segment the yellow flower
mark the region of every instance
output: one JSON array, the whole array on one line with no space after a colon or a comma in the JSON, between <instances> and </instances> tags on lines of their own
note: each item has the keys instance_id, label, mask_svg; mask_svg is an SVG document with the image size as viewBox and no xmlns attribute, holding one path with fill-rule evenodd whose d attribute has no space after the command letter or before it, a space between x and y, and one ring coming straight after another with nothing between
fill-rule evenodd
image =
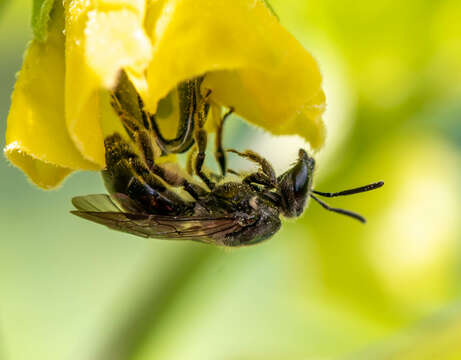
<instances>
[{"instance_id":1,"label":"yellow flower","mask_svg":"<svg viewBox=\"0 0 461 360\"><path fill-rule=\"evenodd\" d=\"M180 82L201 75L206 75L202 86L212 90L210 100L216 107L233 107L238 115L274 134L297 134L305 138L315 150L320 148L324 140L324 129L321 117L325 106L325 98L321 86L321 76L316 61L280 24L262 0L129 0L36 0L35 38L29 46L13 93L7 128L5 153L11 162L23 170L35 184L43 188L54 188L73 170L99 170L105 166L103 136L121 126L109 103L108 92L116 85L121 69L125 71L143 99L149 111L156 112L160 101L170 95Z\"/></svg>"}]
</instances>

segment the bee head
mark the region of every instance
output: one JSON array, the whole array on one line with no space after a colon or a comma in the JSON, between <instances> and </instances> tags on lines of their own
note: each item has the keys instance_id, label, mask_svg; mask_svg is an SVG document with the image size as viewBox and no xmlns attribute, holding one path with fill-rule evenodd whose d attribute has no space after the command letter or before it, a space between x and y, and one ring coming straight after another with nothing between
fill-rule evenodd
<instances>
[{"instance_id":1,"label":"bee head","mask_svg":"<svg viewBox=\"0 0 461 360\"><path fill-rule=\"evenodd\" d=\"M281 210L284 216L289 217L296 217L301 215L306 204L306 201L310 193L315 165L315 160L307 154L306 150L300 149L297 161L293 167L278 177L279 188L281 197Z\"/></svg>"}]
</instances>

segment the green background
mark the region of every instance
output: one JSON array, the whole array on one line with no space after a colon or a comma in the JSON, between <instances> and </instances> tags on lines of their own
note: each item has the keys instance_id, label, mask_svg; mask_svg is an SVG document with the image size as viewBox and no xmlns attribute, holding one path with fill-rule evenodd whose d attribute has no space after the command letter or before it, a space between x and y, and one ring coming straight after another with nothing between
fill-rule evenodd
<instances>
[{"instance_id":1,"label":"green background","mask_svg":"<svg viewBox=\"0 0 461 360\"><path fill-rule=\"evenodd\" d=\"M455 1L408 0L399 4L394 1L274 0L270 1L281 22L315 55L324 73L328 104L327 119L329 137L325 148L318 156L317 190L334 191L382 179L387 183L382 190L347 198L334 199L329 203L361 212L370 220L366 226L325 211L313 202L299 221L286 221L281 231L266 243L251 248L228 251L198 244L147 240L113 232L69 215L71 196L104 192L98 173L74 173L58 191L44 192L32 186L21 172L0 160L0 359L93 359L97 360L136 359L221 359L228 360L316 359L461 359L461 186L461 26L461 2ZM26 44L32 37L30 29L31 6L27 0L0 3L0 132L5 133L10 97ZM278 169L285 169L294 159L299 141L285 138L272 139L234 117L226 133L226 145L239 148L252 147L271 159Z\"/></svg>"}]
</instances>

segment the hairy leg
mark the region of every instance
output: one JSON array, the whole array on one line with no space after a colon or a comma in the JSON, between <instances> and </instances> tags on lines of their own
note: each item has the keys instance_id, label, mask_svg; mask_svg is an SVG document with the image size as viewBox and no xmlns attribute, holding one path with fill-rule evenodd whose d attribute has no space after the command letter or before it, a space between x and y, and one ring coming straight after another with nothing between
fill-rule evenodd
<instances>
[{"instance_id":1,"label":"hairy leg","mask_svg":"<svg viewBox=\"0 0 461 360\"><path fill-rule=\"evenodd\" d=\"M206 156L207 138L207 134L204 129L199 129L195 134L195 141L197 148L197 154L195 158L194 169L196 175L200 177L200 178L207 186L211 191L215 187L215 183L210 180L203 170L204 161Z\"/></svg>"},{"instance_id":2,"label":"hairy leg","mask_svg":"<svg viewBox=\"0 0 461 360\"><path fill-rule=\"evenodd\" d=\"M180 111L178 128L176 137L172 139L165 139L162 134L157 123L155 115L148 114L149 121L155 137L159 146L165 154L180 153L187 151L194 144L194 132L197 126L196 121L196 116L197 112L208 111L206 98L202 97L200 93L200 87L203 80L203 76L182 83L178 86L179 106Z\"/></svg>"},{"instance_id":3,"label":"hairy leg","mask_svg":"<svg viewBox=\"0 0 461 360\"><path fill-rule=\"evenodd\" d=\"M243 179L242 182L247 184L251 186L255 184L264 186L267 189L272 189L276 187L274 185L270 178L267 177L267 175L261 172L258 172L250 174Z\"/></svg>"},{"instance_id":4,"label":"hairy leg","mask_svg":"<svg viewBox=\"0 0 461 360\"><path fill-rule=\"evenodd\" d=\"M245 152L240 152L234 149L230 149L226 151L236 154L246 159L256 163L260 166L262 172L267 178L270 183L275 188L277 184L277 179L275 171L270 163L265 159L258 154L250 150L246 150Z\"/></svg>"},{"instance_id":5,"label":"hairy leg","mask_svg":"<svg viewBox=\"0 0 461 360\"><path fill-rule=\"evenodd\" d=\"M227 164L225 151L223 147L223 137L224 125L227 118L233 113L234 109L230 108L228 112L223 116L220 122L216 133L215 144L215 156L218 163L220 167L222 175L226 175L227 169Z\"/></svg>"}]
</instances>

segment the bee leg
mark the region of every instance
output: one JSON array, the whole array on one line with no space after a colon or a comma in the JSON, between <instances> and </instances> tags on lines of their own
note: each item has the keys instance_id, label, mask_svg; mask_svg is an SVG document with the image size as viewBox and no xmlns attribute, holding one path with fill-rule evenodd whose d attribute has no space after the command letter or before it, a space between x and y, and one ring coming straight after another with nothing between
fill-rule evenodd
<instances>
[{"instance_id":1,"label":"bee leg","mask_svg":"<svg viewBox=\"0 0 461 360\"><path fill-rule=\"evenodd\" d=\"M142 130L134 133L134 139L140 151L141 158L145 162L147 169L151 169L156 165L154 164L155 158L155 151L151 136L149 134L146 130Z\"/></svg>"},{"instance_id":2,"label":"bee leg","mask_svg":"<svg viewBox=\"0 0 461 360\"><path fill-rule=\"evenodd\" d=\"M209 109L209 104L206 100L211 92L210 89L205 97L200 97L200 89L198 86L198 91L197 93L201 100L198 110L195 114L196 128L194 136L195 144L197 149L197 153L195 157L194 168L195 173L207 186L211 190L215 188L215 183L207 176L203 170L204 161L206 156L207 140L207 134L203 127L206 121Z\"/></svg>"},{"instance_id":3,"label":"bee leg","mask_svg":"<svg viewBox=\"0 0 461 360\"><path fill-rule=\"evenodd\" d=\"M138 94L137 93L137 98L138 102L139 110L141 114L142 120L142 124L146 130L151 131L152 131L152 124L149 117L150 117L150 115L144 108L144 103L140 95Z\"/></svg>"},{"instance_id":4,"label":"bee leg","mask_svg":"<svg viewBox=\"0 0 461 360\"><path fill-rule=\"evenodd\" d=\"M227 169L227 173L232 174L236 176L241 176L241 174L236 171L232 169Z\"/></svg>"},{"instance_id":5,"label":"bee leg","mask_svg":"<svg viewBox=\"0 0 461 360\"><path fill-rule=\"evenodd\" d=\"M169 185L175 187L182 187L196 200L198 200L200 196L203 196L208 192L198 185L189 182L184 177L180 175L179 171L155 164L154 159L154 151L149 136L143 132L139 132L137 135L140 140L138 144L141 149L141 153L145 166L149 171Z\"/></svg>"},{"instance_id":6,"label":"bee leg","mask_svg":"<svg viewBox=\"0 0 461 360\"><path fill-rule=\"evenodd\" d=\"M270 178L265 174L260 172L256 172L249 175L245 177L242 181L242 182L247 184L251 186L252 185L254 184L261 185L268 189L272 189L276 187L274 185Z\"/></svg>"},{"instance_id":7,"label":"bee leg","mask_svg":"<svg viewBox=\"0 0 461 360\"><path fill-rule=\"evenodd\" d=\"M207 135L206 130L200 129L195 133L195 140L197 147L198 152L197 153L195 160L194 168L195 172L200 178L207 186L211 190L215 188L215 183L210 180L203 170L203 166L206 154L205 153L207 145Z\"/></svg>"},{"instance_id":8,"label":"bee leg","mask_svg":"<svg viewBox=\"0 0 461 360\"><path fill-rule=\"evenodd\" d=\"M220 167L222 175L226 175L227 170L227 166L226 155L223 146L223 135L224 125L227 118L233 113L234 109L230 108L228 112L223 116L218 126L215 139L215 157Z\"/></svg>"},{"instance_id":9,"label":"bee leg","mask_svg":"<svg viewBox=\"0 0 461 360\"><path fill-rule=\"evenodd\" d=\"M181 209L185 209L191 206L174 192L168 189L165 183L157 176L147 168L145 163L118 134L105 138L106 160L107 168L102 172L104 181L107 188L111 194L118 193L124 194L137 202L149 213L170 213L172 214L181 213Z\"/></svg>"},{"instance_id":10,"label":"bee leg","mask_svg":"<svg viewBox=\"0 0 461 360\"><path fill-rule=\"evenodd\" d=\"M162 134L160 129L157 123L155 115L149 114L149 121L151 124L152 131L154 135L157 140L157 144L164 154L179 153L185 152L192 146L193 142L193 133L194 123L193 119L189 118L179 125L178 133L176 138L170 140L165 139Z\"/></svg>"},{"instance_id":11,"label":"bee leg","mask_svg":"<svg viewBox=\"0 0 461 360\"><path fill-rule=\"evenodd\" d=\"M148 114L143 111L143 121L146 129L138 130L134 135L134 140L140 151L141 159L142 159L147 170L165 182L165 183L174 187L182 187L196 200L201 196L202 196L208 192L198 185L189 182L176 171L155 164L155 150L151 135L149 134L148 130L151 130L148 120ZM140 105L141 107L142 103L139 97Z\"/></svg>"},{"instance_id":12,"label":"bee leg","mask_svg":"<svg viewBox=\"0 0 461 360\"><path fill-rule=\"evenodd\" d=\"M193 176L194 172L194 165L195 157L197 153L197 148L198 147L194 146L189 153L187 158L186 165L186 170L189 175Z\"/></svg>"},{"instance_id":13,"label":"bee leg","mask_svg":"<svg viewBox=\"0 0 461 360\"><path fill-rule=\"evenodd\" d=\"M219 173L212 172L208 172L210 173L208 174L210 178L211 178L213 182L217 183L221 182L224 178L224 176Z\"/></svg>"},{"instance_id":14,"label":"bee leg","mask_svg":"<svg viewBox=\"0 0 461 360\"><path fill-rule=\"evenodd\" d=\"M199 200L200 197L202 197L208 193L205 189L198 185L190 182L182 176L176 171L155 164L152 169L152 172L163 180L169 185L176 187L181 187L192 196L195 200Z\"/></svg>"},{"instance_id":15,"label":"bee leg","mask_svg":"<svg viewBox=\"0 0 461 360\"><path fill-rule=\"evenodd\" d=\"M196 200L207 194L208 191L196 184L191 183L181 176L179 172L159 165L154 163L154 150L151 141L147 134L141 132L137 134L140 140L139 145L141 148L141 154L144 161L150 171L169 185L176 187L183 187L186 192L187 192Z\"/></svg>"},{"instance_id":16,"label":"bee leg","mask_svg":"<svg viewBox=\"0 0 461 360\"><path fill-rule=\"evenodd\" d=\"M207 115L209 106L206 99L200 95L200 87L204 77L200 77L195 79L183 82L178 86L179 104L180 113L177 134L174 139L165 139L163 136L157 123L155 115L148 114L148 120L151 129L157 140L158 145L162 150L164 154L178 153L182 153L188 150L194 144L194 132L197 125L195 120L196 112L205 112Z\"/></svg>"},{"instance_id":17,"label":"bee leg","mask_svg":"<svg viewBox=\"0 0 461 360\"><path fill-rule=\"evenodd\" d=\"M111 93L111 104L113 108L119 117L126 132L130 138L136 142L135 135L140 129L138 123L134 117L127 112L121 104L118 98L115 93Z\"/></svg>"},{"instance_id":18,"label":"bee leg","mask_svg":"<svg viewBox=\"0 0 461 360\"><path fill-rule=\"evenodd\" d=\"M277 183L277 179L275 171L270 163L265 159L258 154L250 150L247 150L243 153L233 149L229 149L226 151L234 153L240 156L256 163L260 166L262 172L269 180L273 187L276 187Z\"/></svg>"}]
</instances>

